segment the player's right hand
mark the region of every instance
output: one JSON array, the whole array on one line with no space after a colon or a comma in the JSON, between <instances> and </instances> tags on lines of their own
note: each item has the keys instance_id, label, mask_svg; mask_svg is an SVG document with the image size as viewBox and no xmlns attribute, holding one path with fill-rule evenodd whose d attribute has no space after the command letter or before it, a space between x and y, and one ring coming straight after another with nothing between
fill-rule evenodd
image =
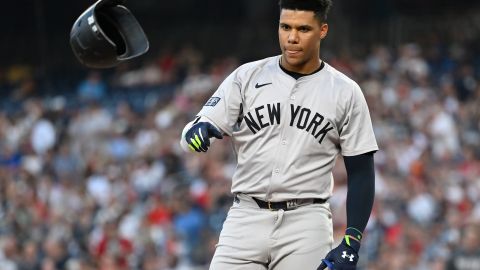
<instances>
[{"instance_id":1,"label":"player's right hand","mask_svg":"<svg viewBox=\"0 0 480 270\"><path fill-rule=\"evenodd\" d=\"M187 143L190 150L198 152L206 152L210 145L210 138L214 137L219 139L223 139L221 132L210 123L206 122L198 122L191 127L185 134L185 139Z\"/></svg>"}]
</instances>

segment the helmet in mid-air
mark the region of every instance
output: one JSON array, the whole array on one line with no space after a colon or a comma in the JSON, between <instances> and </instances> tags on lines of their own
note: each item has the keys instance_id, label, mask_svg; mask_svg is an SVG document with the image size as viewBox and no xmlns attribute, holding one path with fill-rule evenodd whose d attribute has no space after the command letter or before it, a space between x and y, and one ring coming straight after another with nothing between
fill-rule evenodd
<instances>
[{"instance_id":1,"label":"helmet in mid-air","mask_svg":"<svg viewBox=\"0 0 480 270\"><path fill-rule=\"evenodd\" d=\"M107 68L116 66L120 62L136 57L145 53L149 47L149 42L142 28L139 23L130 11L123 4L124 0L99 0L85 11L80 16L73 25L70 35L70 43L73 51L79 61L87 67L96 68Z\"/></svg>"}]
</instances>

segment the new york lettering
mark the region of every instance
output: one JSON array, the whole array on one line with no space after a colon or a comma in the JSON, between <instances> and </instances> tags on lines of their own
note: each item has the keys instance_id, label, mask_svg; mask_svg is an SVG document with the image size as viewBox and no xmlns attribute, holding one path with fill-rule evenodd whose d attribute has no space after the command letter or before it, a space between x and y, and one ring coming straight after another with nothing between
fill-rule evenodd
<instances>
[{"instance_id":1,"label":"new york lettering","mask_svg":"<svg viewBox=\"0 0 480 270\"><path fill-rule=\"evenodd\" d=\"M291 115L289 125L298 129L309 133L321 144L328 132L334 129L330 122L324 120L326 119L322 115L316 112L312 112L310 109L290 104L290 111ZM280 103L263 105L262 105L248 112L243 118L248 128L255 134L262 129L275 124L279 125L281 120L280 113Z\"/></svg>"},{"instance_id":2,"label":"new york lettering","mask_svg":"<svg viewBox=\"0 0 480 270\"><path fill-rule=\"evenodd\" d=\"M300 129L310 133L315 139L317 139L319 144L321 144L326 135L329 131L335 128L327 121L322 127L322 123L324 122L324 118L320 113L316 113L311 117L312 113L310 109L306 108L302 108L301 106L296 106L296 107L292 104L290 104L291 113L290 126L294 127L294 126ZM320 128L317 133L317 128L321 127Z\"/></svg>"},{"instance_id":3,"label":"new york lettering","mask_svg":"<svg viewBox=\"0 0 480 270\"><path fill-rule=\"evenodd\" d=\"M266 109L264 105L258 107L253 110L254 114L252 116L252 112L247 113L244 117L245 122L252 133L256 134L259 130L274 124L280 124L280 102L275 104L267 104ZM266 114L268 117L268 121L264 120ZM255 121L254 115L257 119Z\"/></svg>"}]
</instances>

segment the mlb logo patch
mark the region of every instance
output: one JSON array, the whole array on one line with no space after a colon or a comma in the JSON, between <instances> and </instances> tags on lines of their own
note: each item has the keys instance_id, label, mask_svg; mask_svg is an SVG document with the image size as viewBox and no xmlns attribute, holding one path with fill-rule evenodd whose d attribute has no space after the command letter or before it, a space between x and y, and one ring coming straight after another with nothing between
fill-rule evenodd
<instances>
[{"instance_id":1,"label":"mlb logo patch","mask_svg":"<svg viewBox=\"0 0 480 270\"><path fill-rule=\"evenodd\" d=\"M212 106L212 107L216 105L217 105L217 104L220 100L220 98L218 97L212 97L206 102L205 106Z\"/></svg>"}]
</instances>

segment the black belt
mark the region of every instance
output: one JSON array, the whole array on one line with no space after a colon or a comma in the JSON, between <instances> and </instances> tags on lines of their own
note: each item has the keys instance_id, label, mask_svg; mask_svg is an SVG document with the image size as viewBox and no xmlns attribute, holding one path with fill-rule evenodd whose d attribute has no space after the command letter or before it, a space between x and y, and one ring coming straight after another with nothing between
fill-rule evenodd
<instances>
[{"instance_id":1,"label":"black belt","mask_svg":"<svg viewBox=\"0 0 480 270\"><path fill-rule=\"evenodd\" d=\"M282 209L286 211L288 210L292 210L297 208L300 206L311 204L322 204L326 202L328 200L324 199L315 198L307 199L295 199L286 201L276 202L265 201L252 197L260 208L264 209L268 209L273 211Z\"/></svg>"}]
</instances>

